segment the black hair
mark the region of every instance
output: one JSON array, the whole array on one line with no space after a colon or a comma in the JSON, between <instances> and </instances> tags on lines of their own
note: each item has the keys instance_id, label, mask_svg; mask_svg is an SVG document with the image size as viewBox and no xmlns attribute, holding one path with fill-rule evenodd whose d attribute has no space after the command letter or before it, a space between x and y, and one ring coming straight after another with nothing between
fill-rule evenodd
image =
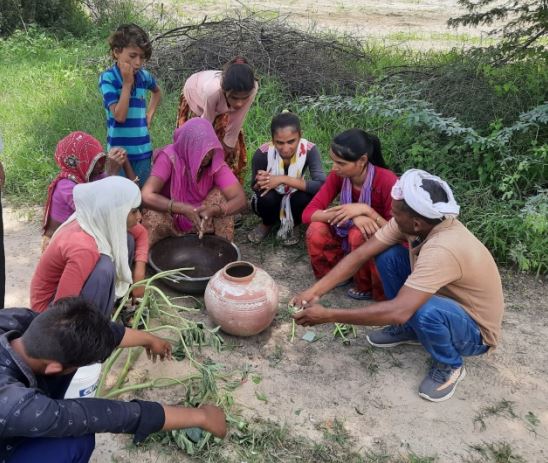
<instances>
[{"instance_id":1,"label":"black hair","mask_svg":"<svg viewBox=\"0 0 548 463\"><path fill-rule=\"evenodd\" d=\"M367 155L369 162L376 166L386 168L386 164L382 155L380 140L374 135L369 134L362 130L357 128L352 128L341 133L334 137L331 143L331 149L335 155L345 160L354 162L359 160L363 155Z\"/></svg>"},{"instance_id":2,"label":"black hair","mask_svg":"<svg viewBox=\"0 0 548 463\"><path fill-rule=\"evenodd\" d=\"M434 180L428 179L423 179L422 181L421 188L425 190L429 195L431 199L434 204L440 202L447 203L449 200L448 196L446 192L440 184ZM442 222L444 219L434 219L423 216L410 207L406 201L402 199L402 205L404 210L411 215L419 218L431 225L436 225Z\"/></svg>"},{"instance_id":3,"label":"black hair","mask_svg":"<svg viewBox=\"0 0 548 463\"><path fill-rule=\"evenodd\" d=\"M294 128L295 131L301 133L300 121L297 115L293 113L286 111L288 112L283 112L275 116L274 117L271 122L271 136L274 137L276 131L283 128L290 127Z\"/></svg>"},{"instance_id":4,"label":"black hair","mask_svg":"<svg viewBox=\"0 0 548 463\"><path fill-rule=\"evenodd\" d=\"M222 72L221 87L224 92L251 92L255 86L255 76L253 68L245 58L241 57L236 57L225 65Z\"/></svg>"},{"instance_id":5,"label":"black hair","mask_svg":"<svg viewBox=\"0 0 548 463\"><path fill-rule=\"evenodd\" d=\"M150 59L152 52L152 46L147 33L139 26L133 23L120 25L110 36L108 40L112 56L114 57L114 51L122 49L131 46L139 47L143 51L146 60Z\"/></svg>"},{"instance_id":6,"label":"black hair","mask_svg":"<svg viewBox=\"0 0 548 463\"><path fill-rule=\"evenodd\" d=\"M80 297L67 297L60 299L33 320L21 338L26 352L31 358L51 360L59 362L65 367L79 367L106 360L116 347L117 340L110 326L110 320L104 315L92 304Z\"/></svg>"}]
</instances>

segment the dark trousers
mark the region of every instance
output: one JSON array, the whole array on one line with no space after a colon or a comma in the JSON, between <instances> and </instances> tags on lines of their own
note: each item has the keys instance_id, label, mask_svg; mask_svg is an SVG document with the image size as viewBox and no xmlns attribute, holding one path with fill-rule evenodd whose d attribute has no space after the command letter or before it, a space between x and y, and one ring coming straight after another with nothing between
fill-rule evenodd
<instances>
[{"instance_id":1,"label":"dark trousers","mask_svg":"<svg viewBox=\"0 0 548 463\"><path fill-rule=\"evenodd\" d=\"M271 226L280 222L280 209L283 196L272 189L266 195L261 197L258 193L254 194L251 204L254 213L261 217L264 225ZM296 191L291 197L290 201L293 218L295 225L300 225L302 218L302 213L313 197L313 195L302 191Z\"/></svg>"},{"instance_id":2,"label":"dark trousers","mask_svg":"<svg viewBox=\"0 0 548 463\"><path fill-rule=\"evenodd\" d=\"M83 298L91 302L105 315L110 318L114 309L115 299L115 289L116 271L113 263L109 256L101 254L100 258L91 274L89 276L84 285L80 294ZM128 233L127 238L129 264L131 268L135 252L135 241L132 235Z\"/></svg>"},{"instance_id":3,"label":"dark trousers","mask_svg":"<svg viewBox=\"0 0 548 463\"><path fill-rule=\"evenodd\" d=\"M68 437L50 438L44 437L30 438L19 444L7 461L10 463L31 463L35 462L46 463L87 463L91 456L95 447L95 434L84 435L86 436L74 437Z\"/></svg>"}]
</instances>

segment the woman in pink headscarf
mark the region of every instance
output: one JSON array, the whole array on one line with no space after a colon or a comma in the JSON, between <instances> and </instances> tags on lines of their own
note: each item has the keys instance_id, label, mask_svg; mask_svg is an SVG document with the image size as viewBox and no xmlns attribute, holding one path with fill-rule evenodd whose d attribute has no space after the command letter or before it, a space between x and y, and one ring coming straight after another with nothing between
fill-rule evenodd
<instances>
[{"instance_id":1,"label":"woman in pink headscarf","mask_svg":"<svg viewBox=\"0 0 548 463\"><path fill-rule=\"evenodd\" d=\"M213 233L229 240L233 239L234 230L233 215L245 207L246 201L244 190L224 160L224 150L210 122L200 118L193 118L175 131L173 144L168 145L156 151L153 157L152 171L142 190L143 203L148 210L143 214L143 224L148 228L151 245L163 238L170 236L176 236L191 232L204 233Z\"/></svg>"}]
</instances>

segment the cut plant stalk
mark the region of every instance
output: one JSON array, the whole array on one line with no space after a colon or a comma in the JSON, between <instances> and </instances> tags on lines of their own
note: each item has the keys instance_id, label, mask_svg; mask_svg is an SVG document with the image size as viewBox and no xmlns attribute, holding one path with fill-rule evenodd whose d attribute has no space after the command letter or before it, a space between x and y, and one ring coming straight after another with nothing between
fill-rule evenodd
<instances>
[{"instance_id":1,"label":"cut plant stalk","mask_svg":"<svg viewBox=\"0 0 548 463\"><path fill-rule=\"evenodd\" d=\"M351 333L355 339L357 336L357 331L354 325L351 325L339 323L335 323L335 327L332 334L334 338L340 337L344 345L345 344L350 344L350 340L348 337Z\"/></svg>"}]
</instances>

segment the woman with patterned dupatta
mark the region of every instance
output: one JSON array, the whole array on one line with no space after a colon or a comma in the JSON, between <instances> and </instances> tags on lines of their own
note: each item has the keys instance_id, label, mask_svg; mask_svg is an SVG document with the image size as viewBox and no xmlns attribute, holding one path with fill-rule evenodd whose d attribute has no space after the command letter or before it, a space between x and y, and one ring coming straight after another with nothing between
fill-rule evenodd
<instances>
[{"instance_id":1,"label":"woman with patterned dupatta","mask_svg":"<svg viewBox=\"0 0 548 463\"><path fill-rule=\"evenodd\" d=\"M348 253L358 247L371 236L391 218L391 189L397 179L396 175L387 168L383 158L379 138L356 128L342 132L333 139L330 151L333 167L322 187L303 212L303 223L310 224L306 234L307 247L314 273L317 279L321 278ZM348 297L360 300L372 299L383 300L384 296L382 285L373 261L369 261L354 275L353 284L347 292ZM329 207L332 202L339 195L339 205Z\"/></svg>"}]
</instances>

